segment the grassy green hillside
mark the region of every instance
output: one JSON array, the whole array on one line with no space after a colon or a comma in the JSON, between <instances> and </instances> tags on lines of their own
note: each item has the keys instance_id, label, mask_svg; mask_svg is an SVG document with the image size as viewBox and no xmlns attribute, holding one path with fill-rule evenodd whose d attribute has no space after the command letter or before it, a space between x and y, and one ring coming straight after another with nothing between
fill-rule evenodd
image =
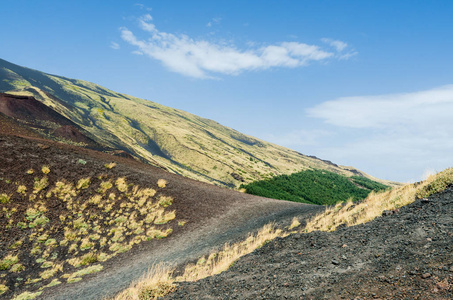
<instances>
[{"instance_id":1,"label":"grassy green hillside","mask_svg":"<svg viewBox=\"0 0 453 300\"><path fill-rule=\"evenodd\" d=\"M387 189L389 187L382 184L364 177L354 176L349 178L331 172L318 170L307 170L293 174L277 176L269 180L259 181L254 182L247 185L242 185L241 188L245 189L247 193L270 198L306 203L325 205L332 205L349 199L358 200L366 198L371 191L379 191Z\"/></svg>"},{"instance_id":2,"label":"grassy green hillside","mask_svg":"<svg viewBox=\"0 0 453 300\"><path fill-rule=\"evenodd\" d=\"M224 186L237 187L241 184L270 178L276 175L293 173L311 168L326 170L349 177L355 175L373 178L353 168L340 166L313 157L309 157L292 150L259 140L223 126L211 120L205 119L183 111L171 108L149 101L112 91L90 82L57 76L18 66L0 59L0 91L21 95L30 95L34 97L76 123L97 138L97 142L107 146L127 151L149 163L162 166L168 170L191 178Z\"/></svg>"}]
</instances>

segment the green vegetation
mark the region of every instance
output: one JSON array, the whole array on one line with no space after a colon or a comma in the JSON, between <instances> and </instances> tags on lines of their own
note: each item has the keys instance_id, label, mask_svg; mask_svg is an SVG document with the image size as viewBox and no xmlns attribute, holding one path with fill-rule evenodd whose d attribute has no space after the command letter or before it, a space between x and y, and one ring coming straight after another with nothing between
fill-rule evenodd
<instances>
[{"instance_id":1,"label":"green vegetation","mask_svg":"<svg viewBox=\"0 0 453 300\"><path fill-rule=\"evenodd\" d=\"M5 240L12 238L8 243L0 243L0 293L7 294L12 297L18 291L28 290L18 296L18 299L32 299L36 294L31 293L60 283L62 277L66 283L81 281L84 275L102 270L102 263L115 256L130 250L134 245L154 239L163 239L170 235L178 223L175 210L171 210L174 199L166 194L165 186L161 182L159 192L150 187L142 187L127 182L125 178L109 177L102 173L70 182L63 178L54 181L45 176L41 178L28 176L0 185L0 194L5 200L0 202L0 227L4 229ZM43 166L41 170L45 174L51 173L49 166ZM52 203L58 203L58 211L53 210ZM6 188L10 194L2 193Z\"/></svg>"},{"instance_id":2,"label":"green vegetation","mask_svg":"<svg viewBox=\"0 0 453 300\"><path fill-rule=\"evenodd\" d=\"M246 240L237 242L233 244L225 244L222 250L212 253L207 257L201 257L196 264L190 264L186 265L181 276L177 276L173 274L175 270L163 265L153 265L146 276L139 281L132 283L130 287L117 295L113 300L154 299L168 295L174 291L176 282L185 281L194 281L217 274L228 269L236 260L260 247L266 243L278 237L283 238L292 233L298 232L302 234L316 230L323 231L334 231L341 225L352 226L368 222L382 215L383 211L396 209L409 204L422 197L445 190L449 186L453 186L453 167L430 177L420 184L409 184L398 188L381 190L377 192L372 192L365 200L356 202L339 203L326 209L325 211L309 220L306 225L299 228L301 224L297 218L293 219L290 225L282 229L276 228L271 224L266 224L257 234L249 236Z\"/></svg>"},{"instance_id":3,"label":"green vegetation","mask_svg":"<svg viewBox=\"0 0 453 300\"><path fill-rule=\"evenodd\" d=\"M17 256L8 255L1 260L0 261L0 271L3 270L7 270L9 269L15 264L19 261Z\"/></svg>"},{"instance_id":4,"label":"green vegetation","mask_svg":"<svg viewBox=\"0 0 453 300\"><path fill-rule=\"evenodd\" d=\"M12 94L32 96L76 123L86 130L98 143L116 149L123 149L152 164L157 164L172 172L191 178L224 186L235 188L241 184L266 179L272 174L280 175L308 169L323 169L350 177L354 175L354 169L334 165L313 157L305 156L292 150L259 140L223 126L214 121L202 118L183 111L163 106L157 103L118 93L89 82L51 75L25 68L0 60L0 91ZM115 167L114 163L104 165L108 169ZM87 162L78 160L82 165Z\"/></svg>"},{"instance_id":5,"label":"green vegetation","mask_svg":"<svg viewBox=\"0 0 453 300\"><path fill-rule=\"evenodd\" d=\"M247 193L270 198L323 205L332 205L349 199L358 200L366 198L371 191L379 191L387 189L387 186L363 177L354 176L350 178L327 171L315 170L308 170L288 175L283 175L277 176L268 180L258 181L245 185L241 186Z\"/></svg>"},{"instance_id":6,"label":"green vegetation","mask_svg":"<svg viewBox=\"0 0 453 300\"><path fill-rule=\"evenodd\" d=\"M370 194L365 200L354 203L351 201L344 203L339 203L326 209L325 211L308 222L303 232L310 232L315 230L328 231L333 231L341 225L352 226L368 222L382 215L383 211L391 211L414 202L418 198L423 198L436 193L442 192L449 186L453 186L453 168L449 168L435 175L430 176L428 179L420 183L408 184L401 187Z\"/></svg>"},{"instance_id":7,"label":"green vegetation","mask_svg":"<svg viewBox=\"0 0 453 300\"><path fill-rule=\"evenodd\" d=\"M364 177L356 176L352 176L351 178L353 181L354 182L359 185L370 190L376 191L380 191L388 189L389 187L380 183L369 179Z\"/></svg>"},{"instance_id":8,"label":"green vegetation","mask_svg":"<svg viewBox=\"0 0 453 300\"><path fill-rule=\"evenodd\" d=\"M2 193L4 194L0 194L0 203L8 203L10 200L10 196L7 196L9 195Z\"/></svg>"}]
</instances>

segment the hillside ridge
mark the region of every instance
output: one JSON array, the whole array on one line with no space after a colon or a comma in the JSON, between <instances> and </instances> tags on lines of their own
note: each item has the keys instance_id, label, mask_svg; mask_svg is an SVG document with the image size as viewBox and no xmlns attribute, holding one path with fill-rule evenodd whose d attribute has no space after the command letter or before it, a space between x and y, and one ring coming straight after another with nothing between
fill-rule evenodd
<instances>
[{"instance_id":1,"label":"hillside ridge","mask_svg":"<svg viewBox=\"0 0 453 300\"><path fill-rule=\"evenodd\" d=\"M298 152L248 136L211 120L199 117L184 111L167 107L154 102L115 92L90 82L52 75L16 65L0 59L0 92L6 92L10 94L31 96L72 121L95 137L97 143L111 148L125 151L149 163L161 165L171 172L202 181L235 188L241 184L270 178L276 175L287 174L309 169L323 169L349 177L357 174L389 185L388 181L377 179L353 168L340 166L328 161L304 155Z\"/></svg>"}]
</instances>

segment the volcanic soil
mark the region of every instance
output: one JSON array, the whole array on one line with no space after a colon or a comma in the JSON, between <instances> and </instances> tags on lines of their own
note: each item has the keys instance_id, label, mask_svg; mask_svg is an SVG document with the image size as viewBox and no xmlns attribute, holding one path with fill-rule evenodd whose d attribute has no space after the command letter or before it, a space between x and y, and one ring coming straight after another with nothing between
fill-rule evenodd
<instances>
[{"instance_id":1,"label":"volcanic soil","mask_svg":"<svg viewBox=\"0 0 453 300\"><path fill-rule=\"evenodd\" d=\"M365 224L339 229L333 232L314 232L306 234L294 234L284 238L278 238L237 261L230 269L218 275L195 282L180 283L173 294L164 299L363 299L453 299L453 186L441 193L434 195L427 199L420 199L409 205L394 211L387 211L383 216Z\"/></svg>"},{"instance_id":2,"label":"volcanic soil","mask_svg":"<svg viewBox=\"0 0 453 300\"><path fill-rule=\"evenodd\" d=\"M99 144L89 137L87 133L79 126L56 111L45 105L31 96L22 96L0 93L0 128L2 133L9 133L22 134L28 136L37 136L47 138L54 140L65 140L68 142L77 143L93 149L105 149L108 148Z\"/></svg>"},{"instance_id":3,"label":"volcanic soil","mask_svg":"<svg viewBox=\"0 0 453 300\"><path fill-rule=\"evenodd\" d=\"M51 171L46 175L50 182L55 182L62 179L66 182L76 182L81 178L89 177L94 178L126 178L128 183L145 187L150 187L158 191L157 180L166 179L165 194L173 198L171 209L176 211L176 219L166 225L174 231L166 238L141 242L126 253L121 253L102 263L103 268L102 272L86 275L80 282L66 283L44 289L38 299L101 299L115 294L128 287L131 282L139 279L155 263L163 262L173 265L182 265L223 246L227 242L243 239L250 233L270 222L285 222L289 224L293 216L298 215L306 218L324 209L320 206L308 205L257 197L214 186L185 178L135 160L34 137L7 135L15 132L1 132L0 137L0 185L4 193L16 195L17 184L29 180L30 175L25 172L30 169L39 170L46 165ZM2 232L0 239L0 258L11 252L29 253L33 246L31 242L24 243L15 251L7 246L23 234L16 226L7 228L7 219L1 219ZM24 281L16 281L18 276L23 278L41 272L40 265L22 258L21 262L27 263L25 271L2 278L14 287L1 297L8 298L30 288L24 285ZM59 227L58 217L64 207L54 199L47 203L46 215L50 221L48 226ZM15 215L25 214L25 209L17 203L24 200L14 196L7 205L16 205L18 210ZM97 191L90 187L83 192L86 196ZM49 283L51 278L37 283L38 287ZM104 166L115 161L116 166L109 169ZM185 220L185 226L179 226L176 220ZM11 127L3 126L5 130Z\"/></svg>"}]
</instances>

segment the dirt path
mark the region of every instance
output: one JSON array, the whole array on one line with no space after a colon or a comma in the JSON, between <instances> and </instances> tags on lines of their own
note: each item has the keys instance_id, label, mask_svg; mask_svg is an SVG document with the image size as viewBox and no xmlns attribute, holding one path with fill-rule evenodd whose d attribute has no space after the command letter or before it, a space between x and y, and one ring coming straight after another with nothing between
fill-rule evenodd
<instances>
[{"instance_id":1,"label":"dirt path","mask_svg":"<svg viewBox=\"0 0 453 300\"><path fill-rule=\"evenodd\" d=\"M233 208L226 214L220 218L212 220L195 230L170 238L159 245L136 255L125 254L123 259L116 265L86 280L70 285L65 285L48 292L42 294L40 299L99 299L112 296L129 286L131 282L139 279L148 270L151 265L162 262L174 265L179 265L198 258L229 242L244 238L250 233L270 222L290 222L295 215L299 216L310 215L321 210L322 207L294 203L283 201L276 201L262 198L257 203L247 204Z\"/></svg>"},{"instance_id":2,"label":"dirt path","mask_svg":"<svg viewBox=\"0 0 453 300\"><path fill-rule=\"evenodd\" d=\"M135 245L130 251L118 255L102 263L103 268L101 272L84 276L82 281L69 284L67 283L44 289L40 299L100 299L111 296L129 286L131 282L140 278L153 263L163 262L176 265L196 259L229 242L244 238L251 232L272 221L289 223L294 215L305 217L323 209L323 207L262 198L229 190L182 177L136 161L90 150L34 138L0 135L0 177L4 177L14 183L26 182L29 178L25 171L29 169L40 170L42 166L49 166L51 171L47 176L50 182L61 180L76 183L80 178L104 176L112 180L121 177L126 178L128 183L142 187L149 187L159 189L156 184L159 179L164 179L168 182L162 193L173 198L171 209L176 211L176 220L188 221L185 226L178 226L176 221L171 224L174 233L164 239L155 239ZM50 205L46 213L54 224L58 224L61 206ZM42 272L40 265L33 263L27 268L26 272ZM2 185L7 193L14 193L17 185L6 184ZM19 249L24 253L29 253L33 244L29 243ZM11 293L20 294L28 286L18 286ZM114 160L117 164L113 169L107 169L104 165ZM9 249L4 249L7 243L0 243L0 250L6 253ZM93 184L83 193L96 192ZM1 239L14 238L3 233ZM79 164L78 160L83 160L85 164ZM19 198L14 201L27 201ZM5 232L12 235L14 231Z\"/></svg>"},{"instance_id":3,"label":"dirt path","mask_svg":"<svg viewBox=\"0 0 453 300\"><path fill-rule=\"evenodd\" d=\"M307 234L296 234L283 238L278 238L239 260L226 272L192 283L180 283L175 292L164 299L363 299L437 299L441 300L453 299L453 186L444 192L432 196L426 200L418 200L411 204L368 223L340 229L334 232L314 232Z\"/></svg>"}]
</instances>

